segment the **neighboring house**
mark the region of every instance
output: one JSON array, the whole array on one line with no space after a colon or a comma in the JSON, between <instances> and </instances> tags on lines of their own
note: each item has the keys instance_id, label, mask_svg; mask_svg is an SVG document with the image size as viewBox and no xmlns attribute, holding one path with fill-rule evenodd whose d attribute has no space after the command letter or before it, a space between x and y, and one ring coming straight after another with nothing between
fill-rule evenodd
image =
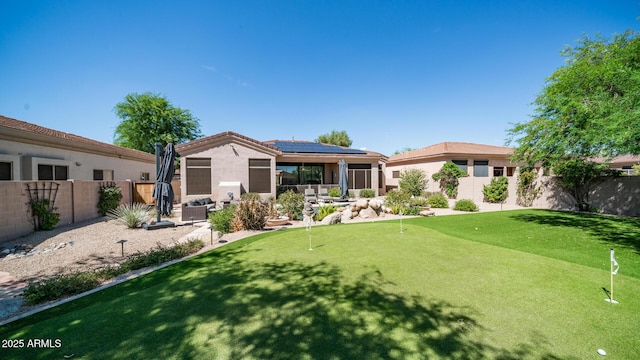
<instances>
[{"instance_id":1,"label":"neighboring house","mask_svg":"<svg viewBox=\"0 0 640 360\"><path fill-rule=\"evenodd\" d=\"M144 152L100 142L79 136L51 129L0 115L0 175L0 181L27 181L50 180L62 181L67 180L95 180L106 181L129 180L135 181L155 179L155 156Z\"/></svg>"},{"instance_id":2,"label":"neighboring house","mask_svg":"<svg viewBox=\"0 0 640 360\"><path fill-rule=\"evenodd\" d=\"M616 169L621 171L627 175L634 175L633 165L640 165L640 156L636 155L625 155L623 156L619 156L614 158L609 161L609 165L612 169Z\"/></svg>"},{"instance_id":3,"label":"neighboring house","mask_svg":"<svg viewBox=\"0 0 640 360\"><path fill-rule=\"evenodd\" d=\"M515 177L518 165L512 164L509 158L514 149L506 147L460 142L443 142L437 144L418 149L405 152L389 157L386 166L387 188L394 188L398 186L398 181L403 170L416 168L424 171L429 179L429 191L439 191L437 183L431 179L432 175L440 170L445 162L452 161L467 173L469 177L486 179L489 181L481 181L488 183L492 177L504 176Z\"/></svg>"},{"instance_id":4,"label":"neighboring house","mask_svg":"<svg viewBox=\"0 0 640 360\"><path fill-rule=\"evenodd\" d=\"M288 140L260 141L232 132L224 132L175 146L181 161L181 196L183 202L208 196L215 201L221 202L239 198L242 193L249 192L258 193L264 199L275 196L281 192L290 189L301 192L303 188L312 188L317 191L320 186L328 188L338 186L338 160L345 160L348 165L349 189L356 190L366 188L374 189L378 195L384 192L384 167L387 157L374 152L306 141Z\"/></svg>"}]
</instances>

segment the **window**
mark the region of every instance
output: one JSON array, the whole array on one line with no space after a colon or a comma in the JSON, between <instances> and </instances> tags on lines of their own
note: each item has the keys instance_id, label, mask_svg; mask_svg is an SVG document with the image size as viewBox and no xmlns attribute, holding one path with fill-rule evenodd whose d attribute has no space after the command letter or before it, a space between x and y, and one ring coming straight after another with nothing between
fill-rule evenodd
<instances>
[{"instance_id":1,"label":"window","mask_svg":"<svg viewBox=\"0 0 640 360\"><path fill-rule=\"evenodd\" d=\"M140 180L145 181L151 180L150 179L150 174L147 172L142 172L140 178Z\"/></svg>"},{"instance_id":2,"label":"window","mask_svg":"<svg viewBox=\"0 0 640 360\"><path fill-rule=\"evenodd\" d=\"M392 178L400 178L400 171L393 171L392 174Z\"/></svg>"},{"instance_id":3,"label":"window","mask_svg":"<svg viewBox=\"0 0 640 360\"><path fill-rule=\"evenodd\" d=\"M264 193L271 193L271 159L249 159L249 192Z\"/></svg>"},{"instance_id":4,"label":"window","mask_svg":"<svg viewBox=\"0 0 640 360\"><path fill-rule=\"evenodd\" d=\"M634 173L633 167L631 166L622 166L622 170L623 174L628 175L633 175Z\"/></svg>"},{"instance_id":5,"label":"window","mask_svg":"<svg viewBox=\"0 0 640 360\"><path fill-rule=\"evenodd\" d=\"M211 194L211 158L186 158L186 194L190 195Z\"/></svg>"},{"instance_id":6,"label":"window","mask_svg":"<svg viewBox=\"0 0 640 360\"><path fill-rule=\"evenodd\" d=\"M507 175L505 176L510 177L514 176L515 170L517 168L513 167L507 167Z\"/></svg>"},{"instance_id":7,"label":"window","mask_svg":"<svg viewBox=\"0 0 640 360\"><path fill-rule=\"evenodd\" d=\"M468 172L468 161L466 160L459 159L457 160L455 159L451 161L455 164L462 170L466 173Z\"/></svg>"},{"instance_id":8,"label":"window","mask_svg":"<svg viewBox=\"0 0 640 360\"><path fill-rule=\"evenodd\" d=\"M112 170L100 170L94 169L93 172L93 180L105 180L110 181L114 180L114 171Z\"/></svg>"},{"instance_id":9,"label":"window","mask_svg":"<svg viewBox=\"0 0 640 360\"><path fill-rule=\"evenodd\" d=\"M349 188L354 189L358 189L371 188L371 164L348 164L348 178Z\"/></svg>"},{"instance_id":10,"label":"window","mask_svg":"<svg viewBox=\"0 0 640 360\"><path fill-rule=\"evenodd\" d=\"M51 165L39 164L38 167L38 180L68 180L68 167L66 166Z\"/></svg>"},{"instance_id":11,"label":"window","mask_svg":"<svg viewBox=\"0 0 640 360\"><path fill-rule=\"evenodd\" d=\"M290 185L313 184L323 184L324 182L323 176L324 172L324 165L322 164L279 163L276 166L278 177L278 185Z\"/></svg>"},{"instance_id":12,"label":"window","mask_svg":"<svg viewBox=\"0 0 640 360\"><path fill-rule=\"evenodd\" d=\"M12 180L12 162L0 162L0 181L8 181Z\"/></svg>"},{"instance_id":13,"label":"window","mask_svg":"<svg viewBox=\"0 0 640 360\"><path fill-rule=\"evenodd\" d=\"M504 167L494 167L493 170L493 176L495 177L499 177L504 176Z\"/></svg>"},{"instance_id":14,"label":"window","mask_svg":"<svg viewBox=\"0 0 640 360\"><path fill-rule=\"evenodd\" d=\"M488 160L474 160L474 177L488 177Z\"/></svg>"}]
</instances>

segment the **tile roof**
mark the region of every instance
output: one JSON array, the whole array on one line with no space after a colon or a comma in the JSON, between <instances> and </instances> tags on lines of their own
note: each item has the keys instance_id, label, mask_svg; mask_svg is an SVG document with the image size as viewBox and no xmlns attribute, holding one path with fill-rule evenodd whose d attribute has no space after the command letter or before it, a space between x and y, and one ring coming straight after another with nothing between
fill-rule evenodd
<instances>
[{"instance_id":1,"label":"tile roof","mask_svg":"<svg viewBox=\"0 0 640 360\"><path fill-rule=\"evenodd\" d=\"M462 155L506 156L508 156L513 152L513 148L499 146L479 144L463 142L443 142L422 148L408 151L398 154L389 157L389 163L403 161L446 156Z\"/></svg>"},{"instance_id":2,"label":"tile roof","mask_svg":"<svg viewBox=\"0 0 640 360\"><path fill-rule=\"evenodd\" d=\"M0 136L8 140L12 140L28 142L38 145L70 149L77 151L85 152L109 156L130 158L145 161L151 161L155 162L155 155L133 149L126 148L111 144L101 142L69 133L56 130L19 120L0 115Z\"/></svg>"}]
</instances>

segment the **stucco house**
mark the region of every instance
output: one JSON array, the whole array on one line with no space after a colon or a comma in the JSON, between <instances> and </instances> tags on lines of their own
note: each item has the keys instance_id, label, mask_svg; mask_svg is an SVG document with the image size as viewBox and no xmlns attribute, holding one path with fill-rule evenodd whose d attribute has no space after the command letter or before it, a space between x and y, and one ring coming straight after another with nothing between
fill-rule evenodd
<instances>
[{"instance_id":1,"label":"stucco house","mask_svg":"<svg viewBox=\"0 0 640 360\"><path fill-rule=\"evenodd\" d=\"M71 179L111 181L120 180L155 180L155 156L144 152L101 142L0 115L0 175L0 181L27 181L50 180L62 181Z\"/></svg>"},{"instance_id":2,"label":"stucco house","mask_svg":"<svg viewBox=\"0 0 640 360\"><path fill-rule=\"evenodd\" d=\"M344 160L348 163L349 189L356 190L366 188L372 189L378 194L383 194L385 186L384 168L387 157L375 152L298 140L281 140L259 141L234 132L228 131L177 145L176 149L180 157L181 167L181 196L183 202L209 196L214 201L221 202L239 198L242 193L249 192L258 193L264 199L277 196L279 192L289 189L300 191L305 188L313 188L317 192L319 187L338 187L338 161Z\"/></svg>"}]
</instances>

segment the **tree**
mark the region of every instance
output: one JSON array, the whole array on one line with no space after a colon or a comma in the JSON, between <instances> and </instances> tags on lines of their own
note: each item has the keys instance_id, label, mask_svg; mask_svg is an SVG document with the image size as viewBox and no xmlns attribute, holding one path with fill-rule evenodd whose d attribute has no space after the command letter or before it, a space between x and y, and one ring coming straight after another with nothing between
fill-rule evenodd
<instances>
[{"instance_id":1,"label":"tree","mask_svg":"<svg viewBox=\"0 0 640 360\"><path fill-rule=\"evenodd\" d=\"M199 127L199 120L192 115L190 111L175 107L164 97L150 92L139 94L134 93L126 95L124 101L116 105L114 109L118 117L123 119L114 132L114 144L155 154L155 143L161 143L163 147L170 142L176 144L195 139L202 136Z\"/></svg>"},{"instance_id":2,"label":"tree","mask_svg":"<svg viewBox=\"0 0 640 360\"><path fill-rule=\"evenodd\" d=\"M545 167L554 166L568 157L573 158L611 157L623 154L640 154L640 36L632 31L628 31L623 34L614 36L611 41L598 37L594 40L584 36L575 48L567 47L561 53L566 59L567 64L554 72L548 79L541 93L533 103L536 107L534 114L529 122L515 124L508 132L508 142L517 144L513 159L520 162L525 161L530 165L539 162Z\"/></svg>"},{"instance_id":3,"label":"tree","mask_svg":"<svg viewBox=\"0 0 640 360\"><path fill-rule=\"evenodd\" d=\"M433 174L432 177L434 181L439 181L441 190L446 193L449 198L454 199L457 197L459 181L458 179L461 177L467 176L467 173L459 168L455 163L451 162L446 162L442 167L439 172Z\"/></svg>"},{"instance_id":4,"label":"tree","mask_svg":"<svg viewBox=\"0 0 640 360\"><path fill-rule=\"evenodd\" d=\"M395 155L410 151L415 150L415 148L407 147L405 147L400 150L395 150L393 154L391 155Z\"/></svg>"},{"instance_id":5,"label":"tree","mask_svg":"<svg viewBox=\"0 0 640 360\"><path fill-rule=\"evenodd\" d=\"M491 203L503 203L507 198L509 194L508 191L508 178L501 176L492 178L489 185L484 185L482 190L485 200Z\"/></svg>"},{"instance_id":6,"label":"tree","mask_svg":"<svg viewBox=\"0 0 640 360\"><path fill-rule=\"evenodd\" d=\"M536 182L537 178L537 173L533 167L525 166L520 166L517 182L517 195L516 204L526 207L532 207L534 200L543 192Z\"/></svg>"},{"instance_id":7,"label":"tree","mask_svg":"<svg viewBox=\"0 0 640 360\"><path fill-rule=\"evenodd\" d=\"M331 144L346 147L350 147L353 141L349 137L345 130L341 131L332 130L331 133L321 135L314 141L320 143Z\"/></svg>"},{"instance_id":8,"label":"tree","mask_svg":"<svg viewBox=\"0 0 640 360\"><path fill-rule=\"evenodd\" d=\"M400 189L406 191L412 195L417 197L422 195L422 193L426 187L428 182L427 175L423 170L417 169L408 169L401 172L398 184Z\"/></svg>"},{"instance_id":9,"label":"tree","mask_svg":"<svg viewBox=\"0 0 640 360\"><path fill-rule=\"evenodd\" d=\"M584 160L580 158L575 158L559 162L554 168L557 184L575 200L575 205L579 211L593 211L594 209L589 201L589 196L594 186L605 180L607 176L620 176L620 171L611 169L605 164Z\"/></svg>"}]
</instances>

